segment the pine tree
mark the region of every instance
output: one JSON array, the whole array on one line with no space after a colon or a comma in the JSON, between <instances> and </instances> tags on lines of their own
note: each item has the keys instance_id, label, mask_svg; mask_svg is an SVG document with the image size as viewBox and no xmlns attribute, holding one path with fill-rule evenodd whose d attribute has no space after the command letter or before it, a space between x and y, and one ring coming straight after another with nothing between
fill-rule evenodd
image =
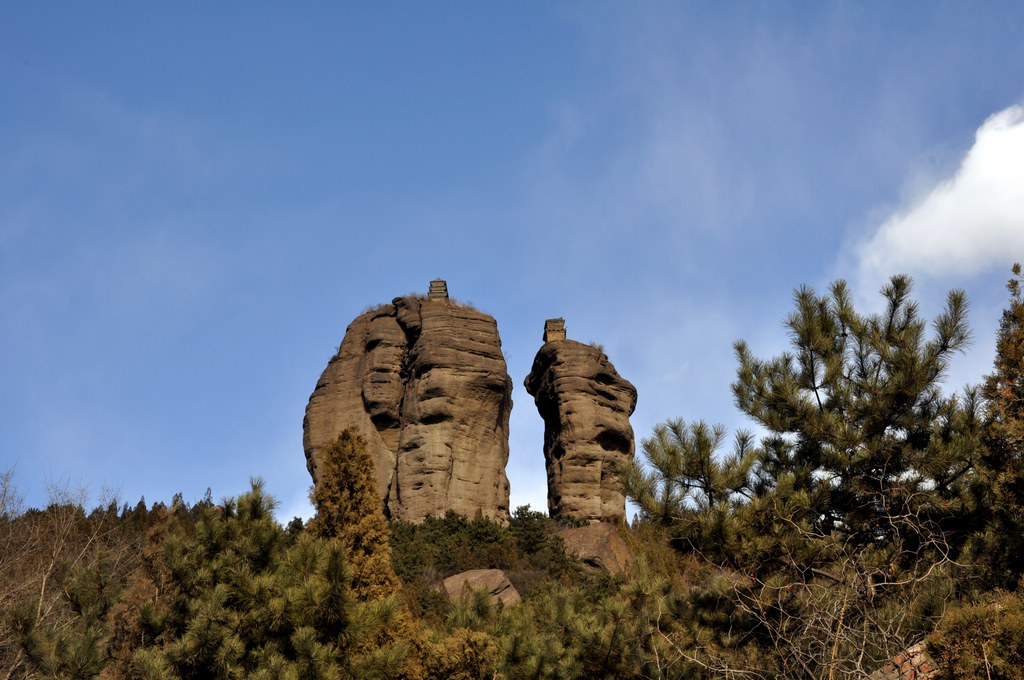
<instances>
[{"instance_id":1,"label":"pine tree","mask_svg":"<svg viewBox=\"0 0 1024 680\"><path fill-rule=\"evenodd\" d=\"M733 504L730 525L740 527L732 560L714 559L719 565L744 568L696 585L691 596L698 640L714 635L723 649L758 649L773 677L823 677L834 673L859 674L902 648L905 630L925 630L955 594L957 559L977 517L977 472L981 423L976 392L968 389L962 397L944 397L939 387L951 357L969 343L965 297L953 290L931 333L910 296L910 279L897 275L881 291L887 305L881 314L858 315L844 282L834 283L823 297L806 287L795 292L795 311L786 319L792 350L768 360L756 359L743 341L735 345L740 367L733 390L738 407L765 429L751 472L749 501Z\"/></svg>"},{"instance_id":2,"label":"pine tree","mask_svg":"<svg viewBox=\"0 0 1024 680\"><path fill-rule=\"evenodd\" d=\"M51 489L53 502L45 509L20 512L9 475L0 475L0 521L3 547L0 551L0 664L9 678L46 677L89 678L103 672L109 661L109 640L117 628L114 613L130 575L137 568L146 527L120 515L117 501L110 500L86 513L81 503L84 495L56 487Z\"/></svg>"},{"instance_id":3,"label":"pine tree","mask_svg":"<svg viewBox=\"0 0 1024 680\"><path fill-rule=\"evenodd\" d=\"M379 599L397 591L399 583L391 563L390 532L382 511L381 502L373 472L373 464L364 441L354 428L348 428L323 452L319 483L313 488L312 499L318 513L307 525L307 531L316 537L337 538L346 549L355 574L353 585L357 593L364 599Z\"/></svg>"},{"instance_id":4,"label":"pine tree","mask_svg":"<svg viewBox=\"0 0 1024 680\"><path fill-rule=\"evenodd\" d=\"M1007 287L1010 293L1009 307L1004 310L997 336L994 372L986 377L982 393L986 400L988 412L986 441L990 448L998 448L995 453L1009 460L1019 458L1024 450L1024 286L1024 278L1020 264L1015 264L1012 269L1014 277L1009 280Z\"/></svg>"},{"instance_id":5,"label":"pine tree","mask_svg":"<svg viewBox=\"0 0 1024 680\"><path fill-rule=\"evenodd\" d=\"M131 676L145 680L181 680L217 678L320 679L400 677L409 652L408 644L388 638L400 617L399 601L395 595L370 602L362 601L352 590L353 574L345 546L338 540L317 538L304 533L292 540L272 516L274 502L256 481L251 491L218 507L204 508L196 525L185 516L173 520L162 549L169 591L144 609L142 619L153 629L149 646L135 652Z\"/></svg>"},{"instance_id":6,"label":"pine tree","mask_svg":"<svg viewBox=\"0 0 1024 680\"><path fill-rule=\"evenodd\" d=\"M1009 306L1004 310L997 335L994 372L986 377L982 387L986 410L980 468L981 481L979 505L988 511L989 519L985 533L975 541L974 548L977 559L993 584L1013 588L1024 572L1024 290L1020 264L1014 264L1013 275L1007 285L1010 295Z\"/></svg>"},{"instance_id":7,"label":"pine tree","mask_svg":"<svg viewBox=\"0 0 1024 680\"><path fill-rule=\"evenodd\" d=\"M752 437L746 433L738 433L733 454L723 459L716 454L726 436L723 426L709 426L702 421L689 424L678 418L656 426L652 436L642 440L642 452L648 468L630 461L623 470L623 481L627 497L639 507L645 519L668 529L680 548L728 558L739 549L738 538L741 528L735 523L734 506L750 496L750 474L757 452L751 445Z\"/></svg>"},{"instance_id":8,"label":"pine tree","mask_svg":"<svg viewBox=\"0 0 1024 680\"><path fill-rule=\"evenodd\" d=\"M761 498L754 514L758 533L770 534L773 525L799 525L819 536L834 536L846 547L898 544L906 556L920 556L921 550L950 551L968 523L964 516L965 492L973 473L978 422L975 400L970 392L963 400L942 396L939 386L953 354L967 347L970 337L966 319L967 303L962 291L949 292L945 311L933 322L934 336L926 338L926 324L910 297L911 285L909 278L896 275L882 291L887 307L880 315L857 315L844 282L832 284L829 295L819 296L806 286L795 293L796 311L786 320L793 350L767 361L755 358L742 340L735 345L740 366L733 390L738 407L768 431L755 472L755 490Z\"/></svg>"},{"instance_id":9,"label":"pine tree","mask_svg":"<svg viewBox=\"0 0 1024 680\"><path fill-rule=\"evenodd\" d=\"M786 320L793 349L769 360L757 359L742 340L735 345L740 368L733 389L738 407L767 432L757 447L741 433L735 454L723 460L714 453L725 437L722 429L672 420L643 443L649 469L627 469L625 486L648 520L666 526L676 545L713 569L698 571L689 588L688 606L677 609L680 624L693 633L693 652L707 670L750 669L752 661L768 677L825 677L834 673L861 674L900 649L907 629L923 631L955 594L955 559L977 516L976 473L980 424L976 394L970 390L961 398L943 396L939 387L951 357L968 344L965 297L952 291L930 334L910 295L910 280L897 276L882 290L887 309L878 315L858 315L844 282L835 283L824 297L805 287L795 292L795 310Z\"/></svg>"},{"instance_id":10,"label":"pine tree","mask_svg":"<svg viewBox=\"0 0 1024 680\"><path fill-rule=\"evenodd\" d=\"M317 512L307 525L306 532L312 536L336 542L343 547L352 571L351 584L354 595L365 604L364 609L387 614L388 627L368 630L362 645L357 647L365 660L360 674L370 677L385 668L400 668L403 676L415 676L419 673L418 658L408 653L408 646L419 647L421 635L420 628L400 599L401 583L395 573L391 557L391 535L376 485L373 464L365 443L353 426L343 431L335 442L324 450L319 482L313 489L311 497ZM400 660L396 654L399 650L403 655Z\"/></svg>"}]
</instances>

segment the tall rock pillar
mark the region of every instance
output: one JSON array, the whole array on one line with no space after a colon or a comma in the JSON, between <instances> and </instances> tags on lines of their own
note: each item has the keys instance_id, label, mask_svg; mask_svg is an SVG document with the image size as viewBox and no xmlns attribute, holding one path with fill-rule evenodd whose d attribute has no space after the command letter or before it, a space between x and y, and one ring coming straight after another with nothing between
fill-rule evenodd
<instances>
[{"instance_id":1,"label":"tall rock pillar","mask_svg":"<svg viewBox=\"0 0 1024 680\"><path fill-rule=\"evenodd\" d=\"M336 356L330 360L310 398L304 421L304 446L309 470L316 484L321 453L347 426L355 426L368 444L382 501L390 517L417 522L432 514L439 517L450 509L472 518L478 510L483 516L507 523L509 515L509 486L505 471L509 451L508 432L512 384L507 371L494 318L448 299L445 281L431 281L429 297L406 296L362 314L350 324Z\"/></svg>"},{"instance_id":2,"label":"tall rock pillar","mask_svg":"<svg viewBox=\"0 0 1024 680\"><path fill-rule=\"evenodd\" d=\"M619 521L625 519L625 496L619 476L620 464L634 457L635 445L629 417L635 409L637 393L633 385L618 375L601 348L566 339L563 319L551 319L545 325L544 344L537 353L530 373L525 380L526 391L533 397L545 424L544 451L548 483L548 506L551 515L602 521Z\"/></svg>"}]
</instances>

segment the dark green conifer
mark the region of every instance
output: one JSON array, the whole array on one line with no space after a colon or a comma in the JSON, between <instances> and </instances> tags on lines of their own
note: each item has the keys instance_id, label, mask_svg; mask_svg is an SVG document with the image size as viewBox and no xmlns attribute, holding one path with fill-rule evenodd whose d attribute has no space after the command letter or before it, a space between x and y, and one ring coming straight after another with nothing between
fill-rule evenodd
<instances>
[{"instance_id":1,"label":"dark green conifer","mask_svg":"<svg viewBox=\"0 0 1024 680\"><path fill-rule=\"evenodd\" d=\"M742 434L735 454L723 460L714 453L724 438L722 429L674 421L659 427L643 447L650 467L626 469L625 486L648 522L665 527L677 546L697 560L684 601L665 596L657 611L673 611L680 628L693 636L676 638L705 669L721 673L756 667L767 677L826 677L875 667L905 646L904 630L926 631L957 592L957 559L978 515L977 480L980 420L975 393L970 390L961 398L944 397L938 387L951 357L969 341L964 295L952 291L931 332L910 297L910 279L895 276L882 292L887 306L880 315L858 315L845 284L837 282L824 297L805 287L795 293L796 310L786 321L793 349L769 360L756 359L743 341L735 345L740 367L733 388L737 405L767 432L757 448ZM633 618L640 623L648 597L635 600ZM652 643L647 659L661 654ZM639 593L639 579L627 590Z\"/></svg>"},{"instance_id":2,"label":"dark green conifer","mask_svg":"<svg viewBox=\"0 0 1024 680\"><path fill-rule=\"evenodd\" d=\"M344 545L339 540L316 538L305 533L291 539L272 516L274 502L255 481L251 491L218 507L205 507L194 527L184 516L173 521L162 551L171 592L163 594L160 607L167 609L165 617L151 613L145 617L155 632L155 646L139 649L133 657L133 677L148 680L183 680L216 678L323 679L397 677L408 653L407 645L387 638L399 615L396 596L363 603L352 590L353 574Z\"/></svg>"},{"instance_id":3,"label":"dark green conifer","mask_svg":"<svg viewBox=\"0 0 1024 680\"><path fill-rule=\"evenodd\" d=\"M896 276L881 290L887 306L881 314L865 316L856 313L844 282L832 284L829 295L821 296L804 286L795 293L796 310L787 320L793 350L769 360L756 359L742 340L735 345L740 367L733 389L738 407L768 431L755 471L755 490L767 501L756 510L759 533L772 534L772 525L802 522L819 536L834 536L845 545L876 546L898 541L911 556L923 549L953 550L952 533L966 530L962 517L965 490L974 469L977 421L973 398L944 397L938 389L952 355L966 347L970 337L966 319L967 301L960 290L949 293L945 311L933 322L934 334L929 338L915 302L910 298L911 282L906 276Z\"/></svg>"},{"instance_id":4,"label":"dark green conifer","mask_svg":"<svg viewBox=\"0 0 1024 680\"><path fill-rule=\"evenodd\" d=\"M681 548L728 559L739 549L739 535L743 528L736 523L733 510L736 504L750 497L750 472L758 453L751 446L752 437L744 432L737 436L734 453L725 459L716 455L725 437L725 429L720 426L711 427L702 421L689 424L678 418L656 426L652 436L642 440L642 451L647 467L632 462L623 469L623 480L627 497L639 507L644 518L668 529Z\"/></svg>"},{"instance_id":5,"label":"dark green conifer","mask_svg":"<svg viewBox=\"0 0 1024 680\"><path fill-rule=\"evenodd\" d=\"M985 401L986 415L982 440L983 445L980 463L979 506L988 517L986 528L973 544L976 561L980 564L990 583L1006 588L1014 588L1024 572L1024 293L1021 266L1015 263L1012 277L1007 285L1010 295L1009 306L1004 310L997 335L994 371L985 378L981 391Z\"/></svg>"}]
</instances>

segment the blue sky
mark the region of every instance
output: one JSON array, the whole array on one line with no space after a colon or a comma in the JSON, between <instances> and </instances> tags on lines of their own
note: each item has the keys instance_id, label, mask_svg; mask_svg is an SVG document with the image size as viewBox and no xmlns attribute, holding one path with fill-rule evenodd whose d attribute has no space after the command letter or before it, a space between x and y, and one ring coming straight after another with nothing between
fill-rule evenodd
<instances>
[{"instance_id":1,"label":"blue sky","mask_svg":"<svg viewBox=\"0 0 1024 680\"><path fill-rule=\"evenodd\" d=\"M545 508L541 421L523 385L548 317L564 316L570 338L599 342L640 395L632 423L639 439L666 418L703 419L736 428L751 426L732 406L733 342L743 337L760 357L781 352L793 288L847 278L865 311L877 305L879 285L892 273L912 274L923 312L933 318L949 288L965 288L972 303L973 349L953 364L946 387L955 390L987 373L1011 264L1024 259L1024 11L1021 3L756 3L259 3L8 3L0 9L0 416L0 470L11 470L28 506L44 504L51 487L116 492L123 502L236 495L258 474L280 501L282 518L309 512L300 423L308 396L350 321L366 307L447 279L451 293L496 317L514 384L509 472L513 504Z\"/></svg>"}]
</instances>

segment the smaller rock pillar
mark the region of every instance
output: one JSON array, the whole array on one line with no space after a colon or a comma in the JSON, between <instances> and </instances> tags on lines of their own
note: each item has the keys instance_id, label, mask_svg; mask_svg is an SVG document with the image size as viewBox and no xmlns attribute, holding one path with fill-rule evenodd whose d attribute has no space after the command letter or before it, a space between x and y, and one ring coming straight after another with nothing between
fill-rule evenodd
<instances>
[{"instance_id":1,"label":"smaller rock pillar","mask_svg":"<svg viewBox=\"0 0 1024 680\"><path fill-rule=\"evenodd\" d=\"M526 392L531 395L545 424L544 452L548 483L548 509L552 517L569 516L582 520L609 522L625 522L625 494L619 474L621 466L635 456L634 434L628 419L635 409L637 394L635 387L619 375L604 353L596 347L565 338L564 319L548 319L545 325L544 344L537 353L530 373L525 380Z\"/></svg>"}]
</instances>

